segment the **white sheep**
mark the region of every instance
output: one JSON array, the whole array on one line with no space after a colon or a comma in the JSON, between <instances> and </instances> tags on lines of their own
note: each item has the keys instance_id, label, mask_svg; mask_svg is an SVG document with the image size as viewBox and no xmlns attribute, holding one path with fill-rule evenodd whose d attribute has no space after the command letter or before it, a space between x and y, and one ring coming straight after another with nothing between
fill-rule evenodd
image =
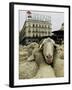
<instances>
[{"instance_id":1,"label":"white sheep","mask_svg":"<svg viewBox=\"0 0 72 90\"><path fill-rule=\"evenodd\" d=\"M21 63L22 61L22 63L26 61L29 55L28 56L28 51L27 46L21 46L20 44L19 49L19 62Z\"/></svg>"},{"instance_id":2,"label":"white sheep","mask_svg":"<svg viewBox=\"0 0 72 90\"><path fill-rule=\"evenodd\" d=\"M35 76L37 72L38 68L38 66L35 61L31 61L31 62L26 61L25 63L20 63L19 68L19 79L29 79Z\"/></svg>"},{"instance_id":3,"label":"white sheep","mask_svg":"<svg viewBox=\"0 0 72 90\"><path fill-rule=\"evenodd\" d=\"M38 46L40 45L35 42L32 43L26 46L24 45L25 46L20 45L19 48L19 61L22 62L23 61L24 63L31 54L32 56L32 52L35 47L40 47Z\"/></svg>"},{"instance_id":4,"label":"white sheep","mask_svg":"<svg viewBox=\"0 0 72 90\"><path fill-rule=\"evenodd\" d=\"M32 48L33 49L40 46L39 45L39 44L35 42L33 42L28 45L27 46L28 49Z\"/></svg>"},{"instance_id":5,"label":"white sheep","mask_svg":"<svg viewBox=\"0 0 72 90\"><path fill-rule=\"evenodd\" d=\"M53 67L55 72L56 77L64 77L64 45L57 45L56 47L56 51L54 57L53 63Z\"/></svg>"},{"instance_id":6,"label":"white sheep","mask_svg":"<svg viewBox=\"0 0 72 90\"><path fill-rule=\"evenodd\" d=\"M33 55L29 57L28 60L28 61L35 60L38 66L38 70L36 76L32 78L49 78L52 77L50 78L55 77L55 74L53 68L52 69L51 65L49 65L46 63L42 53L42 50L39 48L35 48L32 54Z\"/></svg>"},{"instance_id":7,"label":"white sheep","mask_svg":"<svg viewBox=\"0 0 72 90\"><path fill-rule=\"evenodd\" d=\"M40 47L38 47L38 46L33 48L32 51L33 49L33 53L31 50L32 54L27 60L27 62L23 63L20 64L19 71L19 75L21 79L26 79L34 77L35 78L44 78L51 77L55 77L54 71L52 67L49 65L47 64L51 64L53 61L53 54L55 42L51 39L49 38L45 39L44 40L40 45ZM31 47L30 46L30 45L28 45L29 49L28 48L28 52Z\"/></svg>"},{"instance_id":8,"label":"white sheep","mask_svg":"<svg viewBox=\"0 0 72 90\"><path fill-rule=\"evenodd\" d=\"M33 42L28 45L27 46L28 52L30 57L31 54L32 56L32 51L35 50L33 49L39 47L39 44L35 42Z\"/></svg>"},{"instance_id":9,"label":"white sheep","mask_svg":"<svg viewBox=\"0 0 72 90\"><path fill-rule=\"evenodd\" d=\"M30 62L26 59L32 54L32 50L36 47L38 47L38 44L34 42L34 43L29 44L31 45L24 46L20 46L19 53L19 62L20 60L19 67L19 79L28 79L34 77L36 75L38 68L38 66L35 61L30 61Z\"/></svg>"},{"instance_id":10,"label":"white sheep","mask_svg":"<svg viewBox=\"0 0 72 90\"><path fill-rule=\"evenodd\" d=\"M53 39L52 41L52 39L48 37L49 38L44 39L42 43L40 44L40 48L44 49L43 50L43 54L45 59L48 64L51 64L53 61L54 49L55 43Z\"/></svg>"}]
</instances>

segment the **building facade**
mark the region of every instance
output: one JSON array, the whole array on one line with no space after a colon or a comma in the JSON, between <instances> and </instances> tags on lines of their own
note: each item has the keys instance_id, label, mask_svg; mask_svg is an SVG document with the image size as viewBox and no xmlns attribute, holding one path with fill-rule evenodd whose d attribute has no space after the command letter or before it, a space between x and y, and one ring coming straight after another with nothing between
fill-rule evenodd
<instances>
[{"instance_id":1,"label":"building facade","mask_svg":"<svg viewBox=\"0 0 72 90\"><path fill-rule=\"evenodd\" d=\"M46 37L51 35L51 30L53 29L51 28L51 17L50 16L40 15L39 14L33 14L30 11L27 12L27 17L26 20L21 31L20 31L20 42L22 42L24 40L24 38L26 39L27 36L27 40L29 36L29 40L31 38L32 41L32 37L34 39L33 41L37 40L37 38L39 39L40 38L42 37L43 38L43 37ZM34 38L35 38L35 39Z\"/></svg>"}]
</instances>

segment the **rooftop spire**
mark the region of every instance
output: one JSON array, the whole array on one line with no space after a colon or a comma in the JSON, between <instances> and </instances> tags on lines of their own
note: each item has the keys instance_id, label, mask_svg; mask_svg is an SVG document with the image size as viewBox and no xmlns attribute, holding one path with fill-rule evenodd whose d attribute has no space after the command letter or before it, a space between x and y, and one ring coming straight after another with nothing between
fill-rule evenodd
<instances>
[{"instance_id":1,"label":"rooftop spire","mask_svg":"<svg viewBox=\"0 0 72 90\"><path fill-rule=\"evenodd\" d=\"M27 19L31 19L32 18L31 13L32 15L31 11L27 11Z\"/></svg>"},{"instance_id":2,"label":"rooftop spire","mask_svg":"<svg viewBox=\"0 0 72 90\"><path fill-rule=\"evenodd\" d=\"M31 14L31 11L27 11L27 14Z\"/></svg>"}]
</instances>

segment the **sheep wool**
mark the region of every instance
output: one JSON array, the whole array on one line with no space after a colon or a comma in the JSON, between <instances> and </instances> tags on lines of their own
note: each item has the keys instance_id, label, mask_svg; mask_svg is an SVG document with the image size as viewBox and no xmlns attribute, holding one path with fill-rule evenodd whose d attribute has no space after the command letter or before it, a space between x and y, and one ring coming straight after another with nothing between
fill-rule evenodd
<instances>
[{"instance_id":1,"label":"sheep wool","mask_svg":"<svg viewBox=\"0 0 72 90\"><path fill-rule=\"evenodd\" d=\"M32 56L32 52L35 47L40 47L38 46L40 45L35 42L32 43L26 46L24 45L20 45L19 48L19 62L25 62L28 58L31 54Z\"/></svg>"},{"instance_id":2,"label":"sheep wool","mask_svg":"<svg viewBox=\"0 0 72 90\"><path fill-rule=\"evenodd\" d=\"M20 63L19 68L19 79L29 79L35 76L37 72L38 68L38 66L35 61L30 62Z\"/></svg>"},{"instance_id":3,"label":"sheep wool","mask_svg":"<svg viewBox=\"0 0 72 90\"><path fill-rule=\"evenodd\" d=\"M54 78L55 76L54 70L53 69L50 65L44 64L42 66L41 64L36 75L34 78Z\"/></svg>"},{"instance_id":4,"label":"sheep wool","mask_svg":"<svg viewBox=\"0 0 72 90\"><path fill-rule=\"evenodd\" d=\"M38 69L36 76L32 78L46 78L55 77L55 75L54 71L52 67L46 63L41 50L38 48L39 49L36 48L33 53L34 57L35 60L39 68Z\"/></svg>"},{"instance_id":5,"label":"sheep wool","mask_svg":"<svg viewBox=\"0 0 72 90\"><path fill-rule=\"evenodd\" d=\"M56 53L55 54L54 59L53 62L54 60L53 65L56 77L64 77L64 45L58 45L56 49Z\"/></svg>"},{"instance_id":6,"label":"sheep wool","mask_svg":"<svg viewBox=\"0 0 72 90\"><path fill-rule=\"evenodd\" d=\"M64 77L64 60L59 58L56 58L54 62L54 69L56 77Z\"/></svg>"},{"instance_id":7,"label":"sheep wool","mask_svg":"<svg viewBox=\"0 0 72 90\"><path fill-rule=\"evenodd\" d=\"M29 53L28 52L27 46L21 46L20 44L19 49L19 63L21 63L22 61L22 63L26 61L28 57Z\"/></svg>"},{"instance_id":8,"label":"sheep wool","mask_svg":"<svg viewBox=\"0 0 72 90\"><path fill-rule=\"evenodd\" d=\"M36 75L38 68L38 66L35 61L28 61L28 57L33 54L32 53L32 52L35 47L38 47L38 44L34 42L26 46L24 45L25 46L20 45L19 48L19 79L28 79L34 77Z\"/></svg>"}]
</instances>

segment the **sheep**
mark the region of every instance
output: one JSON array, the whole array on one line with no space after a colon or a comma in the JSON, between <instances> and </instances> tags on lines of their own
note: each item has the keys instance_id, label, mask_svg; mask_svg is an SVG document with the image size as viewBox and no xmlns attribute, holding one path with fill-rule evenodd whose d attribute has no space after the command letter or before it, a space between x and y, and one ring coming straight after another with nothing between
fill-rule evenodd
<instances>
[{"instance_id":1,"label":"sheep","mask_svg":"<svg viewBox=\"0 0 72 90\"><path fill-rule=\"evenodd\" d=\"M21 63L22 61L22 63L26 61L28 57L28 51L27 46L24 46L20 45L19 48L19 63Z\"/></svg>"},{"instance_id":2,"label":"sheep","mask_svg":"<svg viewBox=\"0 0 72 90\"><path fill-rule=\"evenodd\" d=\"M27 45L29 56L32 55L32 52L34 48L39 47L39 44L35 42L30 43L29 45Z\"/></svg>"},{"instance_id":3,"label":"sheep","mask_svg":"<svg viewBox=\"0 0 72 90\"><path fill-rule=\"evenodd\" d=\"M19 79L29 79L35 76L37 72L38 68L38 66L35 61L30 61L32 62L27 61L24 63L20 63L19 68Z\"/></svg>"},{"instance_id":4,"label":"sheep","mask_svg":"<svg viewBox=\"0 0 72 90\"><path fill-rule=\"evenodd\" d=\"M47 39L43 39L45 40L39 45L41 46L37 46L33 48L32 47L31 53L32 54L27 60L27 62L23 63L20 64L19 71L19 78L21 79L25 79L34 78L32 77L37 78L44 78L51 77L55 77L54 71L52 67L49 65L47 64L51 64L53 60L53 56L54 46L55 43L52 39L48 38ZM30 45L26 46L28 47L28 51L30 54L29 50L31 47ZM33 45L32 43L31 45Z\"/></svg>"},{"instance_id":5,"label":"sheep","mask_svg":"<svg viewBox=\"0 0 72 90\"><path fill-rule=\"evenodd\" d=\"M20 46L19 57L20 55L19 59L20 63L19 64L19 79L29 79L35 76L38 69L38 66L35 61L32 61L30 62L27 60L30 55L32 54L32 50L36 47L38 47L38 44L34 42L26 46Z\"/></svg>"},{"instance_id":6,"label":"sheep","mask_svg":"<svg viewBox=\"0 0 72 90\"><path fill-rule=\"evenodd\" d=\"M44 39L42 43L40 44L40 48L44 49L43 50L43 53L45 60L48 64L51 64L53 61L54 48L55 44L54 40L52 40L52 39L48 37L49 38Z\"/></svg>"},{"instance_id":7,"label":"sheep","mask_svg":"<svg viewBox=\"0 0 72 90\"><path fill-rule=\"evenodd\" d=\"M33 79L40 78L49 78L52 77L50 78L55 77L55 74L53 68L52 69L51 65L49 65L46 63L42 53L42 50L39 48L35 48L33 51L32 55L28 58L28 61L35 60L38 66L37 74L33 77Z\"/></svg>"},{"instance_id":8,"label":"sheep","mask_svg":"<svg viewBox=\"0 0 72 90\"><path fill-rule=\"evenodd\" d=\"M35 42L33 42L28 45L27 46L28 48L32 48L33 49L40 46L39 45L39 44Z\"/></svg>"},{"instance_id":9,"label":"sheep","mask_svg":"<svg viewBox=\"0 0 72 90\"><path fill-rule=\"evenodd\" d=\"M35 42L32 43L26 46L24 45L25 46L20 45L19 48L19 61L22 62L22 61L25 62L30 55L31 55L33 50L35 47L40 47L38 46L40 45Z\"/></svg>"},{"instance_id":10,"label":"sheep","mask_svg":"<svg viewBox=\"0 0 72 90\"><path fill-rule=\"evenodd\" d=\"M64 77L64 45L57 45L56 47L56 51L54 57L53 63L53 67L55 72L56 77Z\"/></svg>"}]
</instances>

